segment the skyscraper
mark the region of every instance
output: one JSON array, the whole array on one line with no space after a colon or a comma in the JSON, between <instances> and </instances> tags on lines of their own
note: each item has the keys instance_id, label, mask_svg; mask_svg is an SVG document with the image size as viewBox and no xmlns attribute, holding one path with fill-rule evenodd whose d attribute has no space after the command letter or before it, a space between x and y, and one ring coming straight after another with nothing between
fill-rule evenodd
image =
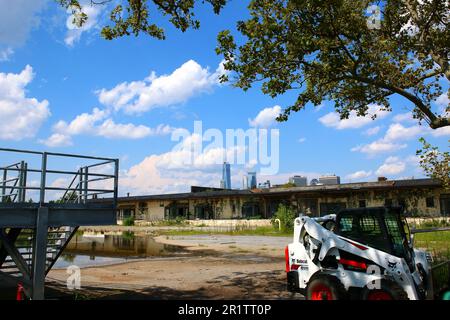
<instances>
[{"instance_id":1,"label":"skyscraper","mask_svg":"<svg viewBox=\"0 0 450 320\"><path fill-rule=\"evenodd\" d=\"M297 175L293 175L295 176L289 178L289 183L293 184L298 187L306 187L307 185L307 177Z\"/></svg>"},{"instance_id":2,"label":"skyscraper","mask_svg":"<svg viewBox=\"0 0 450 320\"><path fill-rule=\"evenodd\" d=\"M248 172L248 187L249 189L253 189L257 187L257 185L256 172Z\"/></svg>"},{"instance_id":3,"label":"skyscraper","mask_svg":"<svg viewBox=\"0 0 450 320\"><path fill-rule=\"evenodd\" d=\"M245 190L249 188L248 181L248 176L246 175L245 174L242 178L242 189Z\"/></svg>"},{"instance_id":4,"label":"skyscraper","mask_svg":"<svg viewBox=\"0 0 450 320\"><path fill-rule=\"evenodd\" d=\"M322 176L319 178L319 182L325 185L336 185L340 184L340 177L335 175L329 175L327 176Z\"/></svg>"},{"instance_id":5,"label":"skyscraper","mask_svg":"<svg viewBox=\"0 0 450 320\"><path fill-rule=\"evenodd\" d=\"M223 183L223 188L226 189L231 189L231 177L230 168L230 164L226 162L224 162L223 165L222 179Z\"/></svg>"}]
</instances>

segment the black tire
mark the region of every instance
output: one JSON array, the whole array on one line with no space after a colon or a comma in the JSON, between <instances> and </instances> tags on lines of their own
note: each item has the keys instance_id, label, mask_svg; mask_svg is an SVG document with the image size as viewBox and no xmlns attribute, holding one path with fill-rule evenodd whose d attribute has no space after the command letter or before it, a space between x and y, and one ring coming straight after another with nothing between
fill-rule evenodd
<instances>
[{"instance_id":1,"label":"black tire","mask_svg":"<svg viewBox=\"0 0 450 320\"><path fill-rule=\"evenodd\" d=\"M319 274L311 279L308 284L306 290L306 300L342 300L347 299L347 293L344 286L336 277L329 275Z\"/></svg>"},{"instance_id":2,"label":"black tire","mask_svg":"<svg viewBox=\"0 0 450 320\"><path fill-rule=\"evenodd\" d=\"M388 280L382 279L380 285L380 289L370 289L366 287L362 290L361 297L362 300L409 300L408 296L404 290L396 283L392 281Z\"/></svg>"}]
</instances>

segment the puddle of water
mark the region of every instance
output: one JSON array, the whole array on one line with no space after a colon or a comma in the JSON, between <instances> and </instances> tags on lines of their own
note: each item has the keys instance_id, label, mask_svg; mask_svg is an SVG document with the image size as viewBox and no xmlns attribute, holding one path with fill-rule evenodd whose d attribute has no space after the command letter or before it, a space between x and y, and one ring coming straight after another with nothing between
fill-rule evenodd
<instances>
[{"instance_id":1,"label":"puddle of water","mask_svg":"<svg viewBox=\"0 0 450 320\"><path fill-rule=\"evenodd\" d=\"M124 233L120 235L88 234L77 233L72 239L61 256L55 264L53 268L66 268L71 265L75 265L82 267L121 263L134 259L141 259L155 257L170 257L186 255L190 253L182 247L178 246L163 244L156 242L152 236L142 235L135 235L132 233Z\"/></svg>"}]
</instances>

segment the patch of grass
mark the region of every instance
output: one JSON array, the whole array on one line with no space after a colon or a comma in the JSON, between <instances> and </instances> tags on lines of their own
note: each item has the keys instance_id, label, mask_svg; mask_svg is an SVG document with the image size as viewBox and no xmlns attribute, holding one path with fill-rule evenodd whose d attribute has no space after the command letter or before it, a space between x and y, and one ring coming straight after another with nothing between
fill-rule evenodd
<instances>
[{"instance_id":1,"label":"patch of grass","mask_svg":"<svg viewBox=\"0 0 450 320\"><path fill-rule=\"evenodd\" d=\"M159 221L157 225L160 226L183 226L187 225L186 220L184 217L180 217L180 216L173 219Z\"/></svg>"},{"instance_id":2,"label":"patch of grass","mask_svg":"<svg viewBox=\"0 0 450 320\"><path fill-rule=\"evenodd\" d=\"M231 245L227 248L233 249L238 248L234 245Z\"/></svg>"},{"instance_id":3,"label":"patch of grass","mask_svg":"<svg viewBox=\"0 0 450 320\"><path fill-rule=\"evenodd\" d=\"M443 219L436 218L434 219L428 219L419 224L416 225L416 228L419 229L423 229L439 227L450 227L450 221Z\"/></svg>"},{"instance_id":4,"label":"patch of grass","mask_svg":"<svg viewBox=\"0 0 450 320\"><path fill-rule=\"evenodd\" d=\"M434 259L434 262L437 263L444 261L450 260L450 231L442 231L440 232L419 233L415 235L414 244L416 248L422 248L432 254Z\"/></svg>"},{"instance_id":5,"label":"patch of grass","mask_svg":"<svg viewBox=\"0 0 450 320\"><path fill-rule=\"evenodd\" d=\"M187 230L173 230L161 231L166 235L177 235L181 236L182 235L186 236L193 235L211 235L216 234L225 235L260 236L274 236L291 237L293 232L287 232L279 231L272 227L256 227L258 228L246 229L240 228L236 230L216 231L194 230L193 229Z\"/></svg>"}]
</instances>

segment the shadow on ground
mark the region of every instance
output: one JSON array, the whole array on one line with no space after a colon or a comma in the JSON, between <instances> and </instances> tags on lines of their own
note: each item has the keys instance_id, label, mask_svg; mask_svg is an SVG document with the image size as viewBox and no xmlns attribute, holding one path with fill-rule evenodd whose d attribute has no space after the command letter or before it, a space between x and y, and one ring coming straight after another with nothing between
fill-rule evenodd
<instances>
[{"instance_id":1,"label":"shadow on ground","mask_svg":"<svg viewBox=\"0 0 450 320\"><path fill-rule=\"evenodd\" d=\"M93 285L89 286L84 286L79 290L72 291L67 289L64 283L53 281L48 282L46 288L46 299L79 300L91 299L98 300L171 300L175 299L190 300L229 299L251 299L301 299L301 295L293 295L286 290L285 277L284 273L280 272L266 271L268 272L258 272L247 274L236 272L229 276L223 276L215 278L205 282L205 285L195 290L182 290L161 286L155 286L140 288L114 288L113 284L109 285L107 284L100 286Z\"/></svg>"}]
</instances>

